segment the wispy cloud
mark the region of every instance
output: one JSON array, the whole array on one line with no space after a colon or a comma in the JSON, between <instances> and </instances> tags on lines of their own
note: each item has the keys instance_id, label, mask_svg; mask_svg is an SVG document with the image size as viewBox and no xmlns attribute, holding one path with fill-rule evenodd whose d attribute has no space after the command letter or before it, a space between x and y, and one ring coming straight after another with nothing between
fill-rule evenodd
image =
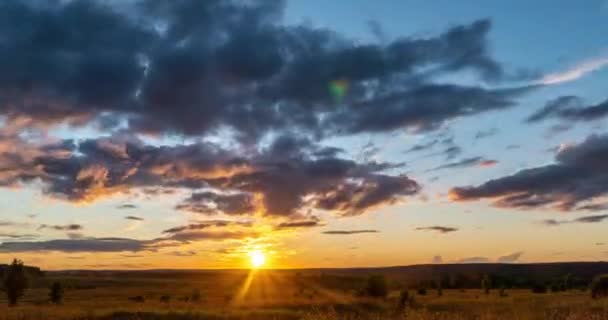
<instances>
[{"instance_id":1,"label":"wispy cloud","mask_svg":"<svg viewBox=\"0 0 608 320\"><path fill-rule=\"evenodd\" d=\"M132 204L123 204L116 207L118 209L136 209L137 207L136 205Z\"/></svg>"},{"instance_id":2,"label":"wispy cloud","mask_svg":"<svg viewBox=\"0 0 608 320\"><path fill-rule=\"evenodd\" d=\"M376 230L330 230L322 232L323 234L332 235L349 235L367 233L377 233L380 231Z\"/></svg>"},{"instance_id":3,"label":"wispy cloud","mask_svg":"<svg viewBox=\"0 0 608 320\"><path fill-rule=\"evenodd\" d=\"M550 226L557 226L565 224L580 223L598 223L608 219L608 214L604 214L602 215L597 215L585 216L581 217L571 220L563 220L549 219L543 220L539 222L541 225Z\"/></svg>"},{"instance_id":4,"label":"wispy cloud","mask_svg":"<svg viewBox=\"0 0 608 320\"><path fill-rule=\"evenodd\" d=\"M39 226L38 230L48 229L58 231L78 231L83 229L83 226L79 224L58 225L53 225L43 224Z\"/></svg>"},{"instance_id":5,"label":"wispy cloud","mask_svg":"<svg viewBox=\"0 0 608 320\"><path fill-rule=\"evenodd\" d=\"M459 229L454 227L440 226L430 226L426 227L420 227L416 228L416 230L421 231L434 231L440 233L445 234L458 231Z\"/></svg>"},{"instance_id":6,"label":"wispy cloud","mask_svg":"<svg viewBox=\"0 0 608 320\"><path fill-rule=\"evenodd\" d=\"M278 229L284 229L303 228L309 228L313 227L322 226L323 224L322 222L317 219L311 219L307 220L301 220L289 221L280 223L275 227Z\"/></svg>"},{"instance_id":7,"label":"wispy cloud","mask_svg":"<svg viewBox=\"0 0 608 320\"><path fill-rule=\"evenodd\" d=\"M603 57L597 57L592 59L586 60L573 66L572 68L558 72L548 74L541 78L538 82L539 84L548 85L563 83L573 81L578 79L590 73L598 70L603 68L608 65L608 55Z\"/></svg>"},{"instance_id":8,"label":"wispy cloud","mask_svg":"<svg viewBox=\"0 0 608 320\"><path fill-rule=\"evenodd\" d=\"M522 250L518 252L516 252L502 256L497 258L497 262L502 263L513 263L518 261L523 254Z\"/></svg>"}]
</instances>

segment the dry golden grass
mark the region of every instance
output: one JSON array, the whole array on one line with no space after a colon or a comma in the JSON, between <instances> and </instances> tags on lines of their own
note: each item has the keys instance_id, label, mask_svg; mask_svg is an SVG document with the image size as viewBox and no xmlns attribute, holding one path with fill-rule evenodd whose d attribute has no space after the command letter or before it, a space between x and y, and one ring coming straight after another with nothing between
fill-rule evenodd
<instances>
[{"instance_id":1,"label":"dry golden grass","mask_svg":"<svg viewBox=\"0 0 608 320\"><path fill-rule=\"evenodd\" d=\"M250 278L246 272L233 272L202 274L183 276L118 274L50 277L47 282L59 280L66 286L65 302L61 305L52 305L46 302L48 291L44 286L29 290L24 300L17 308L7 308L5 300L0 300L0 320L26 320L73 319L86 320L197 320L206 319L229 320L325 320L417 319L458 320L464 319L487 320L511 319L524 320L539 319L562 320L591 320L608 319L608 300L591 300L589 293L576 290L560 293L534 294L527 290L507 290L508 297L499 297L497 290L486 296L479 290L444 290L444 295L439 297L431 289L426 296L414 295L415 303L405 309L397 310L398 291L394 290L386 300L380 300L358 297L355 290L360 284L352 281L338 282L328 286L321 277L298 275L294 273L268 272L260 271ZM181 300L195 290L199 290L203 299L195 302ZM147 300L142 303L129 300L133 296L143 296ZM172 298L169 303L159 301L164 294Z\"/></svg>"}]
</instances>

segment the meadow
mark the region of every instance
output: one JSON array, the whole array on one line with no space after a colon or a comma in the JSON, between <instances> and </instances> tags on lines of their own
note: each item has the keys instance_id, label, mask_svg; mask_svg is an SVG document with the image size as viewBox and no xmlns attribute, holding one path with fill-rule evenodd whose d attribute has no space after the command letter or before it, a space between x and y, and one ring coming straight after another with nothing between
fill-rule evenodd
<instances>
[{"instance_id":1,"label":"meadow","mask_svg":"<svg viewBox=\"0 0 608 320\"><path fill-rule=\"evenodd\" d=\"M0 320L86 319L95 320L192 320L197 319L238 320L275 320L394 319L555 319L563 320L594 319L608 319L608 299L591 299L589 292L580 288L558 292L534 293L529 289L505 289L501 296L499 289L491 289L487 295L482 289L444 289L440 297L436 289L427 289L426 295L420 295L414 287L408 290L408 300L404 303L401 298L404 285L397 280L388 277L388 296L384 298L372 298L361 294L361 288L366 285L367 275L328 274L320 271L225 270L219 271L89 272L52 272L33 282L18 306L9 308L3 295L0 304ZM48 302L49 283L61 282L66 291L63 302L57 305Z\"/></svg>"}]
</instances>

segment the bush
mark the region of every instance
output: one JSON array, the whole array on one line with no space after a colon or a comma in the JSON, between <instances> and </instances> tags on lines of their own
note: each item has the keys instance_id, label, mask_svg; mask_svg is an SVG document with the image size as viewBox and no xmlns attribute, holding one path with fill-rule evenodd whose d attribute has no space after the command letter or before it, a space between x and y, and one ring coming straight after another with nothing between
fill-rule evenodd
<instances>
[{"instance_id":1,"label":"bush","mask_svg":"<svg viewBox=\"0 0 608 320\"><path fill-rule=\"evenodd\" d=\"M602 275L595 277L590 286L591 296L593 299L597 299L601 298L608 297L608 274L604 275Z\"/></svg>"},{"instance_id":2,"label":"bush","mask_svg":"<svg viewBox=\"0 0 608 320\"><path fill-rule=\"evenodd\" d=\"M130 297L127 299L134 302L143 303L145 302L145 297L141 296L135 296L134 297Z\"/></svg>"},{"instance_id":3,"label":"bush","mask_svg":"<svg viewBox=\"0 0 608 320\"><path fill-rule=\"evenodd\" d=\"M201 295L200 290L196 289L194 289L190 297L190 301L193 302L199 302L201 299Z\"/></svg>"},{"instance_id":4,"label":"bush","mask_svg":"<svg viewBox=\"0 0 608 320\"><path fill-rule=\"evenodd\" d=\"M508 296L506 292L505 291L505 287L503 286L501 286L499 290L499 296L502 297L506 297Z\"/></svg>"},{"instance_id":5,"label":"bush","mask_svg":"<svg viewBox=\"0 0 608 320\"><path fill-rule=\"evenodd\" d=\"M491 283L490 277L486 274L487 275L484 275L481 282L481 286L485 294L489 294L490 293Z\"/></svg>"},{"instance_id":6,"label":"bush","mask_svg":"<svg viewBox=\"0 0 608 320\"><path fill-rule=\"evenodd\" d=\"M365 291L368 296L378 298L385 298L388 294L388 287L387 282L385 277L381 275L371 275L368 279Z\"/></svg>"},{"instance_id":7,"label":"bush","mask_svg":"<svg viewBox=\"0 0 608 320\"><path fill-rule=\"evenodd\" d=\"M397 306L397 311L400 312L404 310L409 307L410 308L415 308L416 304L415 297L410 295L407 289L403 289L400 293L400 294Z\"/></svg>"},{"instance_id":8,"label":"bush","mask_svg":"<svg viewBox=\"0 0 608 320\"><path fill-rule=\"evenodd\" d=\"M14 259L11 265L7 269L4 281L4 287L6 291L9 306L13 306L17 305L19 299L24 295L26 290L28 286L28 281L24 266L22 261Z\"/></svg>"},{"instance_id":9,"label":"bush","mask_svg":"<svg viewBox=\"0 0 608 320\"><path fill-rule=\"evenodd\" d=\"M545 285L541 284L534 284L532 287L532 292L538 294L543 294L547 293L547 288Z\"/></svg>"},{"instance_id":10,"label":"bush","mask_svg":"<svg viewBox=\"0 0 608 320\"><path fill-rule=\"evenodd\" d=\"M164 295L160 297L159 301L163 303L169 303L171 300L171 296L167 295Z\"/></svg>"},{"instance_id":11,"label":"bush","mask_svg":"<svg viewBox=\"0 0 608 320\"><path fill-rule=\"evenodd\" d=\"M417 292L418 295L426 295L427 293L427 292L426 288L422 287L418 289Z\"/></svg>"},{"instance_id":12,"label":"bush","mask_svg":"<svg viewBox=\"0 0 608 320\"><path fill-rule=\"evenodd\" d=\"M52 303L57 304L61 304L63 300L64 292L64 290L62 286L59 282L54 282L50 288L49 295L49 299Z\"/></svg>"}]
</instances>

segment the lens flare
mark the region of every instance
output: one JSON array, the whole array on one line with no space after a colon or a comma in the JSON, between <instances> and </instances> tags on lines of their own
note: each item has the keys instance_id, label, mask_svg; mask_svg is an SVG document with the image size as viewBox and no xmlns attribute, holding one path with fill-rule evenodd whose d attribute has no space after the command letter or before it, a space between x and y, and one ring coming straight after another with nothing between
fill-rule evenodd
<instances>
[{"instance_id":1,"label":"lens flare","mask_svg":"<svg viewBox=\"0 0 608 320\"><path fill-rule=\"evenodd\" d=\"M338 80L334 80L330 82L329 87L331 93L336 103L341 103L346 95L348 91L349 85L348 81L344 79L340 79Z\"/></svg>"},{"instance_id":2,"label":"lens flare","mask_svg":"<svg viewBox=\"0 0 608 320\"><path fill-rule=\"evenodd\" d=\"M257 269L261 267L265 264L266 259L264 254L260 251L253 251L249 253L249 254L251 266L255 269Z\"/></svg>"}]
</instances>

